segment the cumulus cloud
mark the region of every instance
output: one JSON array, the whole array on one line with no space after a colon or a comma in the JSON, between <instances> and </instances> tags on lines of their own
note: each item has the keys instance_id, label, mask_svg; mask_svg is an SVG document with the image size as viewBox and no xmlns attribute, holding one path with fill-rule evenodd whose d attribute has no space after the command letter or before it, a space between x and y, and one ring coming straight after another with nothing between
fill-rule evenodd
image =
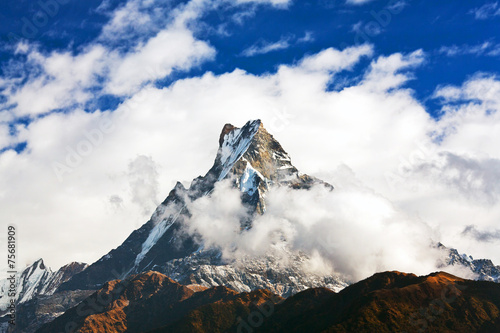
<instances>
[{"instance_id":1,"label":"cumulus cloud","mask_svg":"<svg viewBox=\"0 0 500 333\"><path fill-rule=\"evenodd\" d=\"M43 114L53 110L72 106L76 104L82 104L93 96L88 90L95 84L97 76L101 74L104 68L103 59L107 50L97 45L87 49L76 57L67 52L61 53L55 52L48 55L44 55L35 49L30 50L26 60L29 65L40 69L41 74L34 77L26 77L28 82L22 85L18 85L17 80L3 91L8 97L7 104L15 106L14 112L18 117Z\"/></svg>"},{"instance_id":2,"label":"cumulus cloud","mask_svg":"<svg viewBox=\"0 0 500 333\"><path fill-rule=\"evenodd\" d=\"M71 52L57 51L47 54L24 41L17 43L15 54L24 55L18 62L12 61L10 67L24 67L24 77L19 78L19 73L11 69L12 77L2 78L1 90L6 99L0 107L11 109L15 117L36 116L63 109L84 108L90 100L106 94L125 96L135 93L144 85L169 76L175 71L187 71L215 58L216 51L210 44L195 37L198 27L195 21L206 12L217 10L224 4L234 6L247 3L257 5L269 5L284 9L289 1L277 0L254 0L242 1L222 0L214 2L203 0L194 0L175 6L162 0L146 1L130 0L109 14L111 20L104 26L100 35L97 39L75 55ZM100 10L105 11L106 6L102 5ZM122 48L125 43L128 47Z\"/></svg>"},{"instance_id":3,"label":"cumulus cloud","mask_svg":"<svg viewBox=\"0 0 500 333\"><path fill-rule=\"evenodd\" d=\"M166 196L178 179L184 183L209 170L216 153L219 133L224 123L241 124L258 117L290 154L299 170L331 181L340 190L331 195L313 190L303 202L318 201L320 205L309 220L299 214L297 218L280 211L280 194L304 209L300 195L286 192L274 194L271 214L258 220L247 238L238 239L240 248L252 251L252 245L277 240L281 229L297 248L308 249L312 255L353 276L360 276L377 269L426 270L427 263L406 269L403 262L422 249L413 239L433 239L472 255L500 261L497 249L483 237L472 237L463 230L472 225L481 232L495 231L500 215L497 186L500 136L500 81L493 75L477 74L459 86L439 86L433 96L443 105L440 120L433 120L405 84L414 78L414 71L427 60L423 51L378 55L371 45L361 45L341 50L330 48L306 56L293 63L281 64L274 72L256 75L240 70L217 74L207 72L195 77L180 79L163 88L148 84L175 70L186 70L212 58L215 49L195 34L192 22L206 2L193 1L172 11L172 16L161 29L144 31L144 40L128 52L95 43L74 53L60 52L45 54L31 45L20 46L18 55L37 70L19 80L12 77L1 78L0 85L9 98L0 116L0 144L4 147L26 141L26 149L20 153L8 148L0 154L0 218L22 227L20 245L28 262L41 256L58 266L74 260L91 262L122 242L131 231L144 223L144 205L153 205L152 196ZM106 90L125 95L116 109L84 111L83 107L90 96ZM153 175L143 180L146 190L132 190L129 164L139 156L148 156L145 168ZM354 244L363 244L352 252L353 262L343 261L330 246L336 243L348 247L347 239L335 238L344 231L354 237ZM300 234L316 236L319 228L331 229L327 221L340 230L324 247L317 247ZM406 230L400 231L409 244L401 244L401 257L393 259L386 255L393 248L390 242L403 226L415 232L416 238L406 238ZM179 40L186 49L169 58L155 58L154 51L165 50L171 40ZM333 91L329 87L338 83L339 72L353 70L357 65L361 74ZM237 225L233 219L215 220L214 229L218 230L228 221L234 224L227 232L233 232ZM343 176L336 168L346 164L357 177ZM13 118L32 115L31 122L12 124ZM341 193L342 178L351 180L354 184ZM201 212L209 203L201 201L192 210ZM281 7L284 1L253 2ZM156 65L151 73L142 63L144 59ZM333 205L337 214L333 216L321 206ZM220 244L231 248L230 234L225 234L226 240ZM111 19L118 32L123 21ZM241 212L228 206L227 212L238 216ZM351 266L355 262L366 266L366 271ZM55 162L60 168L61 182L53 167ZM373 241L365 250L362 239ZM354 219L360 222L344 226L344 222ZM358 209L357 200L370 209ZM130 78L126 72L129 68L137 75ZM132 10L148 13L142 6ZM363 68L362 59L372 61ZM66 112L50 112L64 107ZM380 234L385 227L389 228L387 234ZM141 180L137 171L133 179ZM149 157L157 167L151 167Z\"/></svg>"},{"instance_id":4,"label":"cumulus cloud","mask_svg":"<svg viewBox=\"0 0 500 333\"><path fill-rule=\"evenodd\" d=\"M168 76L174 70L184 71L198 65L204 61L212 59L215 54L215 50L205 42L201 41L195 39L190 31L184 28L172 28L160 32L143 46L127 55L122 59L117 66L111 65L110 81L106 88L106 92L117 95L126 95L136 91L142 84Z\"/></svg>"},{"instance_id":5,"label":"cumulus cloud","mask_svg":"<svg viewBox=\"0 0 500 333\"><path fill-rule=\"evenodd\" d=\"M170 23L152 35L145 31L137 32L144 40L125 52L99 43L92 44L76 55L69 52L54 52L46 54L24 43L18 44L26 55L21 66L38 69L30 72L21 80L14 78L7 80L2 92L6 98L3 107L13 107L13 112L17 117L41 115L59 109L84 107L89 100L104 94L127 95L136 92L143 85L168 76L174 71L186 71L206 61L213 59L215 51L208 43L195 38L193 33L186 25L199 15L203 7L195 1L175 9L173 16L166 18ZM124 25L133 30L136 28L129 22L139 22L144 19L130 20L136 16L146 14L134 12L140 4L136 1L131 1L115 12L112 21L103 28L103 32L99 40L107 42L108 35L125 38L128 36ZM127 24L123 20L123 16L127 16Z\"/></svg>"},{"instance_id":6,"label":"cumulus cloud","mask_svg":"<svg viewBox=\"0 0 500 333\"><path fill-rule=\"evenodd\" d=\"M292 250L308 254L311 258L306 264L306 269L317 271L321 268L323 273L339 273L353 281L368 277L376 272L393 269L424 274L435 271L442 254L434 245L436 234L423 222L408 216L394 207L390 201L364 186L354 177L353 173L340 169L342 180L337 189L332 191L323 186L316 186L309 190L292 190L288 188L274 188L266 195L267 205L265 214L255 218L251 229L241 231L241 222L248 218L246 209L241 203L239 190L231 188L231 181L217 185L211 197L205 197L188 204L188 208L192 214L186 225L188 232L197 234L204 246L221 248L224 257L229 260L245 256L260 256L273 252L279 259L287 256L279 250L287 251Z\"/></svg>"}]
</instances>

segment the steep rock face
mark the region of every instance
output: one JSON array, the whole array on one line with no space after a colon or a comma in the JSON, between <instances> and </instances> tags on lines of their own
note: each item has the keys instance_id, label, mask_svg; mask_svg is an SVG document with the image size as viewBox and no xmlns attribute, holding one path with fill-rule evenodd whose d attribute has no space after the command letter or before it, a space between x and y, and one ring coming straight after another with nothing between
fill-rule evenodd
<instances>
[{"instance_id":1,"label":"steep rock face","mask_svg":"<svg viewBox=\"0 0 500 333\"><path fill-rule=\"evenodd\" d=\"M332 288L342 287L346 285L336 277L320 277L308 279L298 273L298 268L287 270L275 266L265 271L246 267L237 262L230 265L220 260L220 254L204 248L191 236L182 231L182 226L189 218L190 214L186 206L186 200L194 200L211 194L216 183L225 179L231 179L234 187L240 189L242 201L248 208L250 214L265 214L265 193L273 186L285 186L296 189L307 189L316 184L322 184L330 189L334 187L315 178L300 173L292 164L289 156L271 134L266 131L260 120L250 121L240 129L229 124L225 125L220 136L218 152L213 165L205 176L194 179L188 190L179 182L160 206L156 210L149 221L131 234L123 244L106 255L83 272L60 286L59 290L94 289L100 288L106 281L118 279L149 270L156 270L187 281L186 276L191 276L192 281L206 286L223 285L234 287L238 292L267 287L274 290L282 290L284 295L323 283L322 279L329 280ZM264 257L253 260L253 266L266 267L269 259ZM251 228L252 219L241 221L241 229ZM202 277L207 269L221 276ZM289 278L290 274L297 275L297 279ZM234 276L230 281L224 277L230 275ZM172 269L174 262L180 267ZM203 264L207 262L210 267Z\"/></svg>"},{"instance_id":2,"label":"steep rock face","mask_svg":"<svg viewBox=\"0 0 500 333\"><path fill-rule=\"evenodd\" d=\"M133 332L145 332L160 327L171 325L191 312L204 306L230 302L242 304L242 299L249 303L253 300L263 302L276 296L267 291L254 292L253 294L239 294L232 290L224 287L216 287L208 289L188 287L179 284L162 274L155 272L148 272L132 276L124 281L116 280L108 282L101 288L77 306L69 310L63 315L39 329L38 333L50 333L64 331L66 323L73 323L74 331L83 332L105 332L110 333Z\"/></svg>"},{"instance_id":3,"label":"steep rock face","mask_svg":"<svg viewBox=\"0 0 500 333\"><path fill-rule=\"evenodd\" d=\"M69 280L72 276L81 272L87 267L87 264L79 263L74 262L64 266L55 272L45 265L41 258L17 274L16 279L17 283L16 296L16 304L22 304L40 295L52 295L61 284ZM7 305L7 297L6 292L8 289L9 283L6 279L0 280L0 310L3 314Z\"/></svg>"}]
</instances>

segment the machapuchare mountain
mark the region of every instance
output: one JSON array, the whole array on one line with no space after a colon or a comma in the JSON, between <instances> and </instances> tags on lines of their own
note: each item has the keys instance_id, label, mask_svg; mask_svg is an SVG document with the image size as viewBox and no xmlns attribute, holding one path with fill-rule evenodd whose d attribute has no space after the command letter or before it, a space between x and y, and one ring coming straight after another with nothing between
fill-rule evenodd
<instances>
[{"instance_id":1,"label":"machapuchare mountain","mask_svg":"<svg viewBox=\"0 0 500 333\"><path fill-rule=\"evenodd\" d=\"M156 209L150 220L130 235L124 243L60 286L58 290L78 290L99 289L107 281L126 278L131 275L151 270L158 271L183 284L196 283L207 287L220 285L229 287L240 292L264 288L285 297L311 287L326 287L337 291L349 284L336 275L320 276L305 272L303 268L307 256L300 252L288 251L287 266L280 265L280 260L270 255L258 258L244 258L230 262L222 258L220 251L212 248L207 248L194 237L183 232L182 224L189 223L190 212L186 206L186 200L192 201L211 194L217 182L232 178L234 187L240 189L242 202L247 206L250 214L264 214L266 209L266 194L272 187L286 187L298 190L308 189L315 185L324 186L333 191L333 186L313 177L301 173L292 165L290 157L275 138L267 132L260 120L248 121L241 129L229 124L225 125L220 135L218 152L212 167L205 176L194 179L187 190L179 181L161 205ZM465 266L477 275L480 280L498 281L500 277L500 266L495 266L489 261L475 261L465 255L459 256L457 251L440 245L443 251L449 252L449 259L440 266L458 265ZM252 218L240 222L242 230L251 228Z\"/></svg>"},{"instance_id":2,"label":"machapuchare mountain","mask_svg":"<svg viewBox=\"0 0 500 333\"><path fill-rule=\"evenodd\" d=\"M150 270L161 272L183 284L196 283L207 287L223 285L240 292L264 288L283 296L287 296L307 288L323 286L336 290L343 288L348 284L337 276L319 276L306 273L303 269L304 261L308 258L302 253L290 251L288 257L290 264L285 267L279 264L277 259L269 256L231 261L224 260L217 249L207 248L192 236L183 232L182 225L188 221L190 214L186 205L186 200L193 201L212 192L216 183L226 179L232 179L234 187L241 191L241 199L251 215L264 213L266 209L265 193L272 187L288 187L294 189L308 189L314 185L321 185L333 190L332 186L316 178L300 173L292 164L290 158L281 146L266 130L260 120L250 121L241 128L237 128L229 124L225 125L220 136L218 152L212 167L205 176L194 179L187 190L179 181L165 200L156 210L149 221L129 236L122 245L111 251L89 267L60 286L58 290L98 289L107 281L126 278L131 275ZM251 228L251 218L241 221L241 230Z\"/></svg>"},{"instance_id":3,"label":"machapuchare mountain","mask_svg":"<svg viewBox=\"0 0 500 333\"><path fill-rule=\"evenodd\" d=\"M196 333L229 332L247 333L260 332L343 332L378 333L393 332L448 332L461 333L478 332L491 333L500 332L500 284L495 283L466 280L441 272L419 277L415 275L396 272L378 273L371 277L347 287L338 293L326 288L312 288L285 299L266 290L239 293L226 287L216 287L208 288L197 285L184 286L157 272L148 272L132 276L124 280L110 281L78 305L69 310L63 315L40 328L37 333L63 332L69 325L75 332L140 333L170 333L187 332Z\"/></svg>"}]
</instances>

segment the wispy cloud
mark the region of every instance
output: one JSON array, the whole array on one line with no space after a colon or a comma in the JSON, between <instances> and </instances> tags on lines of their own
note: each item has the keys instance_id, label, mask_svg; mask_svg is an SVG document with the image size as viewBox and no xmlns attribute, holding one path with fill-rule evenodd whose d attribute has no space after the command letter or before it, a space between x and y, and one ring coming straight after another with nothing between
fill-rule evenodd
<instances>
[{"instance_id":1,"label":"wispy cloud","mask_svg":"<svg viewBox=\"0 0 500 333\"><path fill-rule=\"evenodd\" d=\"M346 0L346 3L352 5L362 5L366 3L368 3L376 0Z\"/></svg>"},{"instance_id":2,"label":"wispy cloud","mask_svg":"<svg viewBox=\"0 0 500 333\"><path fill-rule=\"evenodd\" d=\"M279 41L273 42L262 41L255 44L244 50L242 53L243 56L250 57L257 55L269 53L275 51L286 49L291 46L289 37L282 37Z\"/></svg>"},{"instance_id":3,"label":"wispy cloud","mask_svg":"<svg viewBox=\"0 0 500 333\"><path fill-rule=\"evenodd\" d=\"M302 43L313 42L314 40L314 36L312 32L308 31L307 31L304 36L298 39L297 42L298 43Z\"/></svg>"},{"instance_id":4,"label":"wispy cloud","mask_svg":"<svg viewBox=\"0 0 500 333\"><path fill-rule=\"evenodd\" d=\"M495 43L487 41L486 42L474 45L468 45L466 44L458 46L456 45L448 46L444 46L439 49L439 53L444 54L450 57L465 55L469 55L482 56L484 55L489 56L496 56L500 55L500 44Z\"/></svg>"},{"instance_id":5,"label":"wispy cloud","mask_svg":"<svg viewBox=\"0 0 500 333\"><path fill-rule=\"evenodd\" d=\"M466 227L462 233L463 235L470 236L479 241L484 242L500 241L500 230L496 229L494 230L484 231L478 230L476 226L472 225L470 225Z\"/></svg>"},{"instance_id":6,"label":"wispy cloud","mask_svg":"<svg viewBox=\"0 0 500 333\"><path fill-rule=\"evenodd\" d=\"M314 41L313 33L307 31L303 37L297 38L293 35L286 36L282 36L279 40L274 42L270 42L262 40L256 43L243 51L241 54L246 57L251 57L257 55L265 54L276 51L287 49L297 44L310 42Z\"/></svg>"},{"instance_id":7,"label":"wispy cloud","mask_svg":"<svg viewBox=\"0 0 500 333\"><path fill-rule=\"evenodd\" d=\"M478 8L476 8L470 11L470 13L474 15L476 19L480 20L484 20L495 16L499 16L500 14L500 8L498 4L498 2L492 2L484 5Z\"/></svg>"}]
</instances>

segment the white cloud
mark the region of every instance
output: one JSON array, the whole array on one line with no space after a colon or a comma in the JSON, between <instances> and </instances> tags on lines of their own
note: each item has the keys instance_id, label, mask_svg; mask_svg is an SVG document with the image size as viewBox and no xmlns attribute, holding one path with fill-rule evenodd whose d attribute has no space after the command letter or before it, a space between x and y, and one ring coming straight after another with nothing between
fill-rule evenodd
<instances>
[{"instance_id":1,"label":"white cloud","mask_svg":"<svg viewBox=\"0 0 500 333\"><path fill-rule=\"evenodd\" d=\"M84 107L90 99L102 94L128 95L137 91L141 86L169 76L173 71L186 71L214 58L216 50L206 42L196 38L194 30L198 29L193 22L206 12L218 9L221 4L228 3L234 6L243 3L251 3L283 7L289 1L219 1L215 3L204 0L193 0L173 8L162 0L142 1L130 0L110 14L111 19L104 27L97 41L75 55L69 52L54 52L50 54L44 54L31 45L24 42L18 44L15 53L27 55L26 64L39 69L36 75L30 74L21 80L17 78L3 79L3 92L8 98L3 107L15 106L12 112L18 117L41 115L55 110L73 107ZM121 40L131 44L130 40L134 40L132 50L125 52L120 49Z\"/></svg>"},{"instance_id":2,"label":"white cloud","mask_svg":"<svg viewBox=\"0 0 500 333\"><path fill-rule=\"evenodd\" d=\"M479 56L483 55L492 56L496 56L500 55L500 44L496 44L491 42L486 42L475 45L465 45L459 46L455 45L449 46L444 46L439 49L439 53L441 53L451 57L463 55L474 55Z\"/></svg>"},{"instance_id":3,"label":"white cloud","mask_svg":"<svg viewBox=\"0 0 500 333\"><path fill-rule=\"evenodd\" d=\"M346 0L347 5L348 4L355 5L362 5L373 1L375 0Z\"/></svg>"},{"instance_id":4,"label":"white cloud","mask_svg":"<svg viewBox=\"0 0 500 333\"><path fill-rule=\"evenodd\" d=\"M433 238L479 257L496 258L496 252L489 245L463 234L464 227L472 223L482 230L495 224L500 214L490 200L495 200L496 187L475 186L474 199L464 194L475 179L489 179L493 173L484 158L475 160L473 172L466 168L456 177L457 162L426 172L422 165L426 163L440 166L438 152L450 152L462 160L474 152L488 154L490 159L499 158L495 144L498 140L498 116L485 111L495 106L497 78L481 76L465 83L463 87L446 87L458 91L446 97L456 106L458 101L465 100L461 110L447 111L437 124L402 85L412 77L411 69L423 62L424 54L420 51L377 58L369 66L360 82L335 92L325 91L326 85L340 71L352 68L363 57L372 55L373 48L363 45L341 51L330 49L306 57L293 65L283 65L274 73L256 76L240 70L216 76L208 72L201 77L179 80L169 87L161 89L145 87L112 112L51 114L32 123L20 135L28 144L28 150L18 155L12 152L1 154L0 164L2 188L16 189L1 197L7 209L2 209L3 218L31 228L24 231L25 246L60 265L70 260L92 261L122 241L129 232L144 222L143 206L134 204L134 196L130 189L129 164L140 155L150 156L160 168L157 194L165 196L178 179L185 182L209 170L216 152L219 131L226 121L240 126L249 119L261 118L268 129L291 155L294 163L301 171L318 175L336 186L334 203L338 201L337 219L329 223L340 229L344 221L359 220L359 224L342 227L353 234L359 233L358 244L370 237L375 237L367 251L380 254L375 257L362 250L352 252L353 262L342 261L335 251L322 252L296 235L297 228L305 228L298 233L307 235L307 219L293 220L291 215L279 219L279 195L276 200L276 213L268 216L277 224L265 224L265 215L253 230L262 242L279 227L295 240L297 245L326 256L333 266L357 277L377 269L386 269L425 270L431 260L413 269L404 267L404 259L410 258L413 250L422 255L420 245L408 240L402 257L390 259L390 247L382 248L404 226L423 239ZM99 127L103 119L110 119L114 130L104 134L102 142L59 182L50 164L54 161L64 162L68 154L67 146L74 149L86 138L85 132ZM383 222L360 232L369 217L362 214L388 215L395 229L380 238ZM313 215L310 228L322 228L331 215L318 216ZM81 252L69 242L75 235L92 249ZM429 147L416 162L411 164L413 151L420 149L419 144ZM391 185L386 178L386 172L396 172L402 181ZM431 132L446 133L440 144L433 143ZM346 164L357 176L338 172L336 167ZM368 258L375 260L362 269L354 269L354 263L365 264ZM49 226L60 233L39 237ZM402 157L411 159L399 174ZM212 229L223 228L218 224L232 219L220 219ZM356 202L372 209L356 210ZM316 200L326 205L333 205L331 199ZM199 211L203 211L209 203L200 202ZM430 229L420 222L417 215L430 225ZM477 101L472 105L465 103L470 97ZM252 250L253 239L247 245L246 250ZM56 250L66 245L65 254ZM223 244L230 244L230 233ZM344 184L349 178L355 185ZM100 229L98 235L88 230ZM297 212L305 208L298 203ZM380 195L366 188L375 188Z\"/></svg>"},{"instance_id":5,"label":"white cloud","mask_svg":"<svg viewBox=\"0 0 500 333\"><path fill-rule=\"evenodd\" d=\"M10 146L12 141L9 128L8 125L0 123L0 150Z\"/></svg>"},{"instance_id":6,"label":"white cloud","mask_svg":"<svg viewBox=\"0 0 500 333\"><path fill-rule=\"evenodd\" d=\"M282 37L279 41L275 42L264 42L258 43L259 45L255 44L244 50L242 53L243 56L250 57L257 55L269 53L275 51L286 49L291 46L289 37Z\"/></svg>"},{"instance_id":7,"label":"white cloud","mask_svg":"<svg viewBox=\"0 0 500 333\"><path fill-rule=\"evenodd\" d=\"M38 50L23 46L23 52L27 54L28 63L39 68L39 74L35 76L28 76L26 84L12 78L4 88L8 99L5 105L16 105L13 112L19 117L40 115L59 109L78 106L84 106L86 102L102 93L125 95L135 92L143 85L168 76L175 70L186 71L214 57L216 51L207 43L195 38L192 32L185 26L191 17L195 17L200 9L195 5L188 4L178 10L174 22L124 55L118 50L109 49L97 43L90 46L75 56L68 52L54 52L48 55L41 54ZM105 27L104 32L110 31L123 27L113 23Z\"/></svg>"},{"instance_id":8,"label":"white cloud","mask_svg":"<svg viewBox=\"0 0 500 333\"><path fill-rule=\"evenodd\" d=\"M309 57L305 57L299 64L299 68L309 71L317 71L330 72L334 73L346 69L350 69L359 61L361 57L370 57L373 53L373 47L366 44L358 47L351 47L341 51L333 48L329 48Z\"/></svg>"},{"instance_id":9,"label":"white cloud","mask_svg":"<svg viewBox=\"0 0 500 333\"><path fill-rule=\"evenodd\" d=\"M16 116L34 115L43 114L55 109L63 108L83 103L92 96L87 90L95 84L97 75L101 74L104 66L103 61L106 51L103 47L97 45L86 50L81 55L73 56L69 53L59 53L55 52L47 56L43 55L36 50L32 50L28 56L28 61L34 66L38 66L41 70L42 74L33 78L29 78L26 84L19 86L15 83L10 87L8 104L16 104L15 110Z\"/></svg>"},{"instance_id":10,"label":"white cloud","mask_svg":"<svg viewBox=\"0 0 500 333\"><path fill-rule=\"evenodd\" d=\"M356 277L378 269L426 270L427 263L406 269L403 261L423 249L412 240L433 238L470 254L500 262L496 244L463 232L471 224L478 232L493 232L500 218L497 187L492 179L497 179L500 135L500 80L492 75L476 75L459 86L440 86L434 94L443 104L442 117L435 121L404 84L413 78L413 70L425 62L423 51L376 56L366 68L360 68L361 76L335 92L326 88L337 79L337 73L362 65L361 59L374 57L373 46L364 45L338 50L331 48L307 56L293 64L283 64L273 73L254 75L238 69L218 75L208 72L200 76L176 81L168 87L158 88L147 84L176 69L186 70L211 57L212 48L192 31L189 23L204 5L200 0L175 11L164 27L148 36L129 54L95 44L75 54L59 53L47 54L23 46L22 53L41 69L39 76L28 77L24 86L7 78L0 81L2 87L16 87L9 96L19 103L17 108L2 113L1 118L9 122L12 115L35 115L72 104L83 104L89 97L87 89L95 87L96 77L103 76L102 87L121 94L131 94L112 112L98 110L88 113L75 106L64 113L51 113L35 118L27 125L17 125L18 133L12 136L5 125L0 126L0 144L27 141L27 149L20 153L9 150L0 154L0 219L18 225L23 258L27 263L41 256L54 265L61 265L74 260L91 262L122 242L132 230L144 223L144 207L152 204L154 195L166 196L177 180L187 182L209 169L216 154L219 131L227 121L240 126L250 119L261 118L267 128L290 154L300 171L318 176L334 184L338 190L331 198L314 192L319 203L335 206L335 217L320 207L309 221L301 217L301 202L297 203L297 218L286 216L279 220L279 195L274 200L275 213L258 221L254 231L261 230L262 240L272 236L275 225L292 237L296 245L325 256L337 267ZM374 242L366 249L350 248L343 239L336 240L352 252L353 263L344 261L333 251L322 252L299 234L312 235L330 220L332 226L355 236L353 244L361 244L364 238ZM145 164L151 175L144 187L132 185L128 166L141 155L150 158L158 168ZM386 253L394 252L391 242L400 231L404 240L402 257L390 258ZM186 47L171 54L154 55L154 51L165 51L172 40ZM55 162L65 165L69 160L72 165L58 175L53 168ZM155 63L155 70L149 73L143 61ZM353 267L354 263L366 264L366 271ZM355 176L341 172L346 164ZM384 225L391 225L387 234L381 233ZM416 238L411 238L406 231L414 231ZM291 201L299 198L287 193ZM340 222L360 221L352 225ZM276 221L268 225L265 218Z\"/></svg>"},{"instance_id":11,"label":"white cloud","mask_svg":"<svg viewBox=\"0 0 500 333\"><path fill-rule=\"evenodd\" d=\"M263 4L270 4L277 7L286 7L293 1L291 0L233 0L238 4L252 3Z\"/></svg>"},{"instance_id":12,"label":"white cloud","mask_svg":"<svg viewBox=\"0 0 500 333\"><path fill-rule=\"evenodd\" d=\"M159 175L157 162L156 164L150 156L139 155L132 161L128 164L128 171L129 183L131 192L132 202L139 205L139 207L143 209L144 215L150 215L150 212L154 210L160 203L158 200L159 196L158 189L158 181Z\"/></svg>"},{"instance_id":13,"label":"white cloud","mask_svg":"<svg viewBox=\"0 0 500 333\"><path fill-rule=\"evenodd\" d=\"M110 21L103 27L100 38L113 42L114 41L122 36L131 37L144 32L148 32L150 29L154 29L154 22L150 12L147 11L151 6L155 4L155 1L140 1L132 0L127 2L121 7L112 12ZM158 6L157 8L162 8Z\"/></svg>"},{"instance_id":14,"label":"white cloud","mask_svg":"<svg viewBox=\"0 0 500 333\"><path fill-rule=\"evenodd\" d=\"M257 55L265 54L276 51L287 49L297 44L310 42L314 40L312 33L306 32L304 36L300 38L296 38L296 37L292 35L286 36L282 36L279 41L274 42L260 41L251 46L246 49L241 53L243 56L250 57Z\"/></svg>"},{"instance_id":15,"label":"white cloud","mask_svg":"<svg viewBox=\"0 0 500 333\"><path fill-rule=\"evenodd\" d=\"M137 50L128 54L120 60L117 66L111 65L110 81L107 87L106 91L116 95L126 95L136 91L142 84L162 78L170 75L173 70L185 71L207 60L212 60L215 54L215 50L205 42L197 40L194 38L191 32L184 28L172 28L162 31Z\"/></svg>"},{"instance_id":16,"label":"white cloud","mask_svg":"<svg viewBox=\"0 0 500 333\"><path fill-rule=\"evenodd\" d=\"M299 38L297 41L297 43L304 43L313 42L315 40L314 35L312 32L308 31L306 31L303 37Z\"/></svg>"},{"instance_id":17,"label":"white cloud","mask_svg":"<svg viewBox=\"0 0 500 333\"><path fill-rule=\"evenodd\" d=\"M392 55L388 57L379 57L376 61L372 62L371 67L365 76L364 86L368 87L375 90L384 91L389 89L398 87L408 81L411 77L407 71L405 74L404 70L410 70L422 64L425 59L425 55L422 50L418 50L406 55L398 53Z\"/></svg>"},{"instance_id":18,"label":"white cloud","mask_svg":"<svg viewBox=\"0 0 500 333\"><path fill-rule=\"evenodd\" d=\"M436 270L441 254L436 248L431 246L435 241L433 231L422 222L411 218L398 211L388 200L359 184L352 174L341 170L342 182L337 190L331 192L323 186L317 186L310 190L292 190L285 188L273 189L266 196L267 202L265 214L256 218L251 229L240 232L240 222L247 217L245 207L241 204L239 191L231 188L230 182L218 185L210 198L206 196L187 205L192 215L186 223L186 231L200 235L206 247L214 246L222 249L223 255L227 260L246 256L260 256L272 252L279 258L286 258L286 254L279 251L295 250L308 254L312 259L308 264L313 265L319 261L351 280L356 281L383 270L393 270L410 271L420 274L426 274ZM281 245L284 239L290 248ZM317 271L318 267L309 267Z\"/></svg>"},{"instance_id":19,"label":"white cloud","mask_svg":"<svg viewBox=\"0 0 500 333\"><path fill-rule=\"evenodd\" d=\"M484 5L478 8L472 9L470 13L474 15L476 19L483 20L496 16L500 16L500 7L498 6L498 2L490 2L492 3L487 3Z\"/></svg>"}]
</instances>

